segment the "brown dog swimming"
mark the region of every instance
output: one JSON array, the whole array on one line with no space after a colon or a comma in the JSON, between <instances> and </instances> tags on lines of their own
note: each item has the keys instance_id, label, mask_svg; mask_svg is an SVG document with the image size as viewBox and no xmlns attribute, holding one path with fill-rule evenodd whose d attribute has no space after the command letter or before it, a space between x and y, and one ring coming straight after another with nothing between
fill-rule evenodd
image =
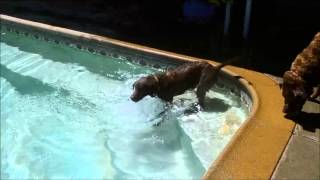
<instances>
[{"instance_id":1,"label":"brown dog swimming","mask_svg":"<svg viewBox=\"0 0 320 180\"><path fill-rule=\"evenodd\" d=\"M305 102L309 97L315 98L320 95L319 88L314 94L312 89L320 85L320 32L318 32L313 39L309 45L296 57L291 66L290 70L285 72L283 76L282 93L285 100L285 104L283 110L283 112L289 115L293 116L298 115L302 108Z\"/></svg>"},{"instance_id":2,"label":"brown dog swimming","mask_svg":"<svg viewBox=\"0 0 320 180\"><path fill-rule=\"evenodd\" d=\"M197 88L196 93L200 107L204 107L204 102L205 94L216 81L218 76L218 73L222 67L226 65L226 63L222 63L215 67L207 62L203 61L197 62L187 63L177 67L164 73L146 76L139 79L133 84L134 91L130 98L132 101L137 102L144 98L145 96L149 95L152 97L158 97L163 100L167 102L172 102L174 96L182 94L187 90Z\"/></svg>"}]
</instances>

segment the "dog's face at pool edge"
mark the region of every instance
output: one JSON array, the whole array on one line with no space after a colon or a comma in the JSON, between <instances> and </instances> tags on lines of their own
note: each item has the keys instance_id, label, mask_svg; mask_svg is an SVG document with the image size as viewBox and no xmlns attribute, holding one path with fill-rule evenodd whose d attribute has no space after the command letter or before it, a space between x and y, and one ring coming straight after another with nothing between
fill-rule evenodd
<instances>
[{"instance_id":1,"label":"dog's face at pool edge","mask_svg":"<svg viewBox=\"0 0 320 180\"><path fill-rule=\"evenodd\" d=\"M148 77L143 77L138 80L133 84L133 88L134 90L130 98L131 98L132 101L137 102L144 98L145 96L149 95L153 97L155 94L157 90L157 83L155 79L151 76L146 76Z\"/></svg>"},{"instance_id":2,"label":"dog's face at pool edge","mask_svg":"<svg viewBox=\"0 0 320 180\"><path fill-rule=\"evenodd\" d=\"M300 112L304 104L308 97L308 93L305 87L305 83L303 80L294 78L286 73L285 73L284 77L284 81L282 87L282 94L285 100L285 106L284 104L283 112L289 115L295 116L296 115Z\"/></svg>"}]
</instances>

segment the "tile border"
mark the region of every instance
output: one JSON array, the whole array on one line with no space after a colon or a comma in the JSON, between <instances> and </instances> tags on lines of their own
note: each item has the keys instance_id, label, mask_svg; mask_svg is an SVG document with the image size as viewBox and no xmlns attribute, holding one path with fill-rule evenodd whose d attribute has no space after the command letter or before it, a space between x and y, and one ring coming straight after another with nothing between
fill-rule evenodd
<instances>
[{"instance_id":1,"label":"tile border","mask_svg":"<svg viewBox=\"0 0 320 180\"><path fill-rule=\"evenodd\" d=\"M205 59L196 58L182 55L147 47L121 41L105 37L95 35L49 25L30 21L4 15L1 15L1 29L5 31L16 33L18 35L30 36L36 39L45 41L49 43L63 44L76 49L90 53L118 59L126 60L135 63L153 68L161 68L163 69L170 68L183 63L193 61L202 61ZM240 98L240 101L251 113L253 105L252 94L255 94L253 89L248 91L248 86L246 89L246 84L231 78L230 77L231 72L225 70L218 82L219 86L229 89ZM214 61L209 61L211 64L216 65ZM166 63L166 67L162 65ZM235 75L233 76L237 77L239 76Z\"/></svg>"}]
</instances>

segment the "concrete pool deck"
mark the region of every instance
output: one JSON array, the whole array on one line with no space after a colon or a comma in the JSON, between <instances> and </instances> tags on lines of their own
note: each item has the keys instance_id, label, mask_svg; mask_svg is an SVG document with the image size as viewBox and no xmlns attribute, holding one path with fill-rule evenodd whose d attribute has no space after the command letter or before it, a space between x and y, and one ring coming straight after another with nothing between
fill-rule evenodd
<instances>
[{"instance_id":1,"label":"concrete pool deck","mask_svg":"<svg viewBox=\"0 0 320 180\"><path fill-rule=\"evenodd\" d=\"M303 112L309 113L310 117L306 116L296 123L295 129L283 154L277 166L271 179L273 180L286 179L309 179L320 180L320 121L319 123L320 115L320 97L318 97L318 102L307 101L303 108ZM277 81L283 81L276 77Z\"/></svg>"},{"instance_id":2,"label":"concrete pool deck","mask_svg":"<svg viewBox=\"0 0 320 180\"><path fill-rule=\"evenodd\" d=\"M294 138L300 132L306 136L304 131L299 131L299 126L295 129L295 122L285 118L282 112L283 102L280 89L277 82L271 77L265 74L237 67L227 66L226 69L239 75L248 81L250 86L254 88L258 97L258 108L254 116L241 127L239 131L205 175L203 179L269 179L273 177L277 179L282 177L292 179L290 176L286 176L285 156L290 151L290 147L296 148L291 144L297 144L302 141L295 141ZM118 41L116 42L130 48L143 48L148 51L164 56L173 57L191 61L200 59L145 47ZM102 38L97 36L82 36L85 38ZM308 168L309 165L304 164L300 161L297 163ZM53 26L47 26L48 29L60 29ZM313 148L316 145L311 145L311 149L317 153L317 149ZM290 172L297 170L289 170L289 175L294 175ZM319 167L319 160L315 159L314 162L317 162ZM310 105L313 107L317 107L317 105ZM301 145L298 147L303 147L306 145ZM293 165L289 161L288 165ZM84 35L80 32L79 36ZM303 154L310 153L309 151ZM318 140L318 146L320 137Z\"/></svg>"}]
</instances>

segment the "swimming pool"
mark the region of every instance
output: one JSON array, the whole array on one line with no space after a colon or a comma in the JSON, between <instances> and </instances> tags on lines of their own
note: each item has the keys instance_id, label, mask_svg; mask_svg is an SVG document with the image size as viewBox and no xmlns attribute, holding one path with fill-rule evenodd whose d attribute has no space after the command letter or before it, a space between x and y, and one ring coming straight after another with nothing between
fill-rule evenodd
<instances>
[{"instance_id":1,"label":"swimming pool","mask_svg":"<svg viewBox=\"0 0 320 180\"><path fill-rule=\"evenodd\" d=\"M157 116L165 107L164 103L155 98L146 98L137 104L132 102L128 99L132 91L131 86L136 79L147 74L161 71L172 64L164 62L149 63L133 61L137 54L130 58L125 57L115 51L110 53L81 45L72 43L50 36L44 36L8 26L1 26L1 159L1 178L20 179L36 178L113 179L146 179L150 178L173 179L199 179L221 151L248 115L250 107L242 103L242 97L223 86L216 86L208 93L210 108L206 111L197 112L189 111L194 108L193 104L196 100L194 93L190 91L174 99L174 106L161 116ZM163 120L160 126L153 126L154 122Z\"/></svg>"}]
</instances>

